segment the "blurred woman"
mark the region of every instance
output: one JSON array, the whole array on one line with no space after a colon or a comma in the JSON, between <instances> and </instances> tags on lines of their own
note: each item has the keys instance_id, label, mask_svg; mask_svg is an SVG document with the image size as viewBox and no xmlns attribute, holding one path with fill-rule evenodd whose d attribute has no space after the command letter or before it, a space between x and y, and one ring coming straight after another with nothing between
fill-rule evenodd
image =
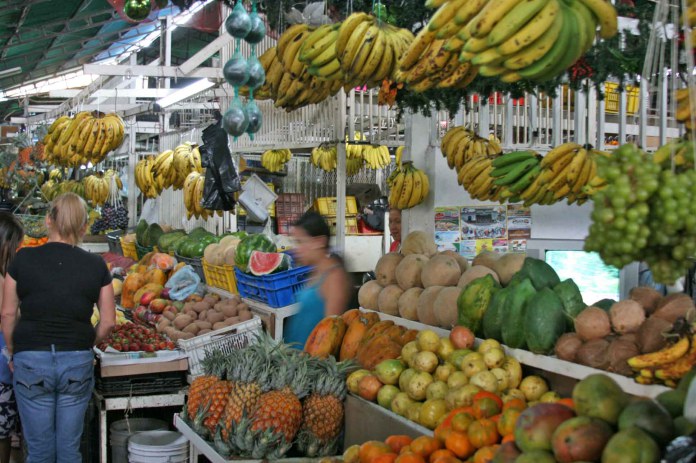
<instances>
[{"instance_id":1,"label":"blurred woman","mask_svg":"<svg viewBox=\"0 0 696 463\"><path fill-rule=\"evenodd\" d=\"M2 329L14 366L14 387L28 453L26 463L50 462L71 463L82 461L79 449L85 414L91 396L94 381L92 347L110 334L115 322L115 305L110 273L103 259L78 247L87 229L88 213L85 201L74 193L66 193L57 197L52 203L46 218L48 242L41 247L21 249L8 269L4 284L4 296L2 306ZM99 307L100 321L95 330L90 322L94 303ZM17 311L21 302L21 315Z\"/></svg>"},{"instance_id":2,"label":"blurred woman","mask_svg":"<svg viewBox=\"0 0 696 463\"><path fill-rule=\"evenodd\" d=\"M293 250L296 261L302 265L307 265L312 267L310 279L305 288L298 294L297 299L300 309L297 314L287 319L284 328L284 341L290 343L297 343L297 348L302 348L316 324L325 317L331 315L341 315L347 308L351 298L352 286L348 275L339 256L330 254L329 249L330 228L322 216L315 212L306 212L294 225L290 231L295 243Z\"/></svg>"},{"instance_id":3,"label":"blurred woman","mask_svg":"<svg viewBox=\"0 0 696 463\"><path fill-rule=\"evenodd\" d=\"M3 354L0 358L0 463L9 463L11 454L11 434L17 430L18 420L18 411L12 384L12 373L9 362L9 353L7 349L4 336L0 336L0 348ZM3 284L8 267L15 257L17 250L21 243L23 238L22 226L15 216L7 212L0 212L0 285ZM3 292L0 290L0 306L3 300Z\"/></svg>"},{"instance_id":4,"label":"blurred woman","mask_svg":"<svg viewBox=\"0 0 696 463\"><path fill-rule=\"evenodd\" d=\"M392 238L392 242L390 246L390 252L399 252L401 244L401 210L396 208L392 206L389 210L389 230Z\"/></svg>"}]
</instances>

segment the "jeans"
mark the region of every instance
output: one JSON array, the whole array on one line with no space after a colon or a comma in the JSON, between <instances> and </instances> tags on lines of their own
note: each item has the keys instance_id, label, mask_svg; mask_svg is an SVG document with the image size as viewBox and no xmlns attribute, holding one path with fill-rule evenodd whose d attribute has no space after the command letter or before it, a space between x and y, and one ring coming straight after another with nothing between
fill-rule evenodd
<instances>
[{"instance_id":1,"label":"jeans","mask_svg":"<svg viewBox=\"0 0 696 463\"><path fill-rule=\"evenodd\" d=\"M91 395L94 381L93 370L93 354L91 350L79 351L53 351L23 351L14 355L14 386L24 437L29 451L24 463L78 463L82 461L79 448L82 434L85 415Z\"/></svg>"}]
</instances>

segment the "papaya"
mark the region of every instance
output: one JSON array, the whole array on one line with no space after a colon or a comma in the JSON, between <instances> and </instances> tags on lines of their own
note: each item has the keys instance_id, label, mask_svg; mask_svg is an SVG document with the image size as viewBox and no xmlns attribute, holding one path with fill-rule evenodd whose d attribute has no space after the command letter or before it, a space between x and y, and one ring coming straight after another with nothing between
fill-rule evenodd
<instances>
[{"instance_id":1,"label":"papaya","mask_svg":"<svg viewBox=\"0 0 696 463\"><path fill-rule=\"evenodd\" d=\"M342 314L341 316L348 327L350 323L361 315L361 313L359 309L350 309Z\"/></svg>"},{"instance_id":2,"label":"papaya","mask_svg":"<svg viewBox=\"0 0 696 463\"><path fill-rule=\"evenodd\" d=\"M419 331L414 329L409 329L403 333L401 337L400 343L403 347L405 345L409 342L416 340Z\"/></svg>"},{"instance_id":3,"label":"papaya","mask_svg":"<svg viewBox=\"0 0 696 463\"><path fill-rule=\"evenodd\" d=\"M163 286L167 281L167 276L164 271L158 268L154 268L145 273L145 277L146 283L155 283Z\"/></svg>"},{"instance_id":4,"label":"papaya","mask_svg":"<svg viewBox=\"0 0 696 463\"><path fill-rule=\"evenodd\" d=\"M630 427L613 435L603 450L601 463L658 463L660 460L660 449L658 445L648 434L636 427Z\"/></svg>"},{"instance_id":5,"label":"papaya","mask_svg":"<svg viewBox=\"0 0 696 463\"><path fill-rule=\"evenodd\" d=\"M346 331L346 324L341 316L331 316L323 319L313 329L308 338L304 347L304 351L315 357L322 358L326 358L332 355L335 357L338 356L342 341Z\"/></svg>"},{"instance_id":6,"label":"papaya","mask_svg":"<svg viewBox=\"0 0 696 463\"><path fill-rule=\"evenodd\" d=\"M378 335L365 344L360 346L357 353L356 359L361 366L366 369L371 370L384 360L395 359L401 355L401 345L384 335Z\"/></svg>"},{"instance_id":7,"label":"papaya","mask_svg":"<svg viewBox=\"0 0 696 463\"><path fill-rule=\"evenodd\" d=\"M363 338L361 342L363 345L368 343L375 337L379 335L385 331L390 327L394 325L394 322L390 320L386 320L382 321L379 321L372 325Z\"/></svg>"},{"instance_id":8,"label":"papaya","mask_svg":"<svg viewBox=\"0 0 696 463\"><path fill-rule=\"evenodd\" d=\"M477 334L481 334L481 326L483 317L493 295L496 292L500 289L500 285L490 274L486 276L476 279L467 285L460 295L457 301L458 313L458 324L467 327Z\"/></svg>"},{"instance_id":9,"label":"papaya","mask_svg":"<svg viewBox=\"0 0 696 463\"><path fill-rule=\"evenodd\" d=\"M583 300L579 289L576 283L571 279L566 279L554 287L553 290L560 299L562 303L562 307L566 317L566 322L567 330L571 331L574 325L574 320L580 312L581 312L587 307Z\"/></svg>"},{"instance_id":10,"label":"papaya","mask_svg":"<svg viewBox=\"0 0 696 463\"><path fill-rule=\"evenodd\" d=\"M490 303L482 319L482 331L485 338L491 338L502 342L502 335L501 328L505 319L507 304L507 299L513 288L503 288L492 296Z\"/></svg>"},{"instance_id":11,"label":"papaya","mask_svg":"<svg viewBox=\"0 0 696 463\"><path fill-rule=\"evenodd\" d=\"M566 319L563 309L563 305L560 299L551 288L545 287L540 290L528 301L524 315L524 324L525 338L528 349L532 352L538 354L546 354L552 352L558 338L565 332L566 324Z\"/></svg>"},{"instance_id":12,"label":"papaya","mask_svg":"<svg viewBox=\"0 0 696 463\"><path fill-rule=\"evenodd\" d=\"M146 282L144 275L140 273L132 273L127 275L123 285L121 297L121 306L124 308L131 309L135 307L134 296L135 294Z\"/></svg>"},{"instance_id":13,"label":"papaya","mask_svg":"<svg viewBox=\"0 0 696 463\"><path fill-rule=\"evenodd\" d=\"M514 285L525 278L529 278L537 291L547 287L552 288L560 283L560 279L554 269L544 261L530 257L526 257L520 271L515 274L510 283L510 285Z\"/></svg>"},{"instance_id":14,"label":"papaya","mask_svg":"<svg viewBox=\"0 0 696 463\"><path fill-rule=\"evenodd\" d=\"M146 254L142 257L138 263L143 266L147 268L150 266L152 257L156 254L155 253L154 251L146 253Z\"/></svg>"},{"instance_id":15,"label":"papaya","mask_svg":"<svg viewBox=\"0 0 696 463\"><path fill-rule=\"evenodd\" d=\"M339 356L339 360L342 361L355 358L359 346L361 341L371 326L371 322L365 317L357 316L348 326L342 341Z\"/></svg>"},{"instance_id":16,"label":"papaya","mask_svg":"<svg viewBox=\"0 0 696 463\"><path fill-rule=\"evenodd\" d=\"M378 313L374 312L361 312L361 316L369 321L370 321L370 327L380 321L380 319Z\"/></svg>"},{"instance_id":17,"label":"papaya","mask_svg":"<svg viewBox=\"0 0 696 463\"><path fill-rule=\"evenodd\" d=\"M133 298L134 307L140 305L143 295L148 292L152 292L151 300L159 297L161 294L164 288L163 286L157 283L146 283L136 291Z\"/></svg>"},{"instance_id":18,"label":"papaya","mask_svg":"<svg viewBox=\"0 0 696 463\"><path fill-rule=\"evenodd\" d=\"M523 348L527 345L524 330L525 311L527 307L527 303L536 293L533 285L529 279L525 278L515 286L511 288L511 292L506 301L507 308L506 309L503 323L501 327L501 336L503 343L512 348Z\"/></svg>"},{"instance_id":19,"label":"papaya","mask_svg":"<svg viewBox=\"0 0 696 463\"><path fill-rule=\"evenodd\" d=\"M388 328L384 331L382 335L388 337L395 342L400 343L401 338L403 334L406 330L404 327L397 325L393 325Z\"/></svg>"},{"instance_id":20,"label":"papaya","mask_svg":"<svg viewBox=\"0 0 696 463\"><path fill-rule=\"evenodd\" d=\"M648 434L662 447L666 446L675 436L675 431L672 417L666 409L657 402L646 399L640 399L629 404L621 413L618 420L618 430L624 430L634 426L639 428Z\"/></svg>"},{"instance_id":21,"label":"papaya","mask_svg":"<svg viewBox=\"0 0 696 463\"><path fill-rule=\"evenodd\" d=\"M143 245L143 241L144 235L148 228L148 224L145 220L141 219L138 223L135 230L136 238L136 242L142 245Z\"/></svg>"}]
</instances>

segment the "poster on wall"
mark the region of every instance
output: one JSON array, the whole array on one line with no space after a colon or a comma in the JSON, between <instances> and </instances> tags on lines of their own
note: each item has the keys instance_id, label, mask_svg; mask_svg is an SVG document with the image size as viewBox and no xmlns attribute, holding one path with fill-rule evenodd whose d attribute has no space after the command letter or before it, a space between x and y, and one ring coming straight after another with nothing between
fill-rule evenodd
<instances>
[{"instance_id":1,"label":"poster on wall","mask_svg":"<svg viewBox=\"0 0 696 463\"><path fill-rule=\"evenodd\" d=\"M473 260L476 256L476 244L477 244L476 240L462 240L459 245L459 253L464 257L469 260Z\"/></svg>"},{"instance_id":2,"label":"poster on wall","mask_svg":"<svg viewBox=\"0 0 696 463\"><path fill-rule=\"evenodd\" d=\"M510 204L508 208L507 224L509 244L509 252L526 252L526 241L531 238L532 217L530 208L517 204Z\"/></svg>"},{"instance_id":3,"label":"poster on wall","mask_svg":"<svg viewBox=\"0 0 696 463\"><path fill-rule=\"evenodd\" d=\"M459 223L459 207L439 207L435 209L435 242L438 248L438 251L451 250L459 252L459 244L461 237Z\"/></svg>"},{"instance_id":4,"label":"poster on wall","mask_svg":"<svg viewBox=\"0 0 696 463\"><path fill-rule=\"evenodd\" d=\"M460 217L461 230L463 239L473 239L477 240L482 239L507 239L507 206L501 205L499 206L466 206L461 208Z\"/></svg>"}]
</instances>

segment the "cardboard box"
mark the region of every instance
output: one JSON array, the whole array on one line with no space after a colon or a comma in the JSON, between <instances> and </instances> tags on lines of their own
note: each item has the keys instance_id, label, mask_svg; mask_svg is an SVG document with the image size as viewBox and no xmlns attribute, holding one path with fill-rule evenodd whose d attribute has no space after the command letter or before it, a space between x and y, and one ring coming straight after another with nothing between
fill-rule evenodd
<instances>
[{"instance_id":1,"label":"cardboard box","mask_svg":"<svg viewBox=\"0 0 696 463\"><path fill-rule=\"evenodd\" d=\"M188 358L180 358L180 359L158 362L136 363L121 365L100 365L100 372L102 377L129 376L156 373L179 371L188 371Z\"/></svg>"}]
</instances>

